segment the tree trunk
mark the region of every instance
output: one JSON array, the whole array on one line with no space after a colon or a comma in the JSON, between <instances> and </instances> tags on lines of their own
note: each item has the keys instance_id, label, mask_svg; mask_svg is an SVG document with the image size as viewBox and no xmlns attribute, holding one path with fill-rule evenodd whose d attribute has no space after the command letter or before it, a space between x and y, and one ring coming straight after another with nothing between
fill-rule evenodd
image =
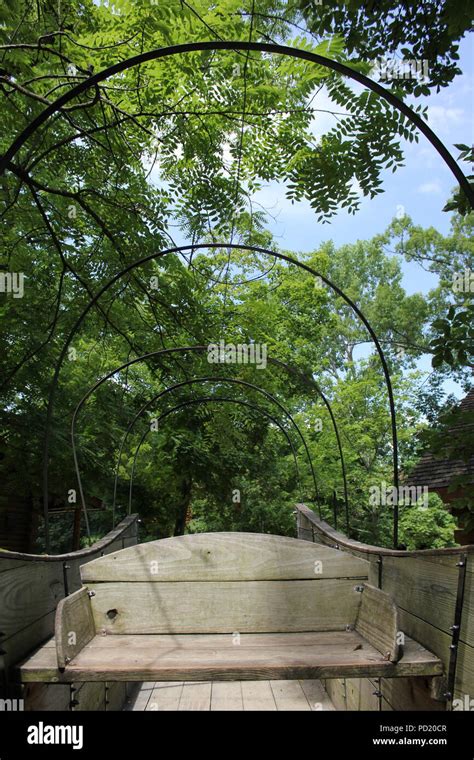
<instances>
[{"instance_id":1,"label":"tree trunk","mask_svg":"<svg viewBox=\"0 0 474 760\"><path fill-rule=\"evenodd\" d=\"M181 500L177 512L177 517L175 523L174 536L184 535L188 510L191 501L192 487L192 480L186 479L182 481L180 492L181 490Z\"/></svg>"}]
</instances>

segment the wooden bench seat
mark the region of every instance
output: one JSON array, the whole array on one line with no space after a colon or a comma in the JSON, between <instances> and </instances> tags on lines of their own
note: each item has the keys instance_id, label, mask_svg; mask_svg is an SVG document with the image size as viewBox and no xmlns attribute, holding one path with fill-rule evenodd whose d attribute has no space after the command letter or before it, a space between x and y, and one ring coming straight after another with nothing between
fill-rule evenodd
<instances>
[{"instance_id":1,"label":"wooden bench seat","mask_svg":"<svg viewBox=\"0 0 474 760\"><path fill-rule=\"evenodd\" d=\"M397 609L389 595L367 584L368 562L330 548L290 538L256 534L221 533L184 536L135 546L87 563L80 569L84 587L60 602L57 610L55 636L20 666L23 682L264 680L367 677L436 676L442 673L441 660L399 631Z\"/></svg>"},{"instance_id":2,"label":"wooden bench seat","mask_svg":"<svg viewBox=\"0 0 474 760\"><path fill-rule=\"evenodd\" d=\"M294 633L286 634L242 634L238 645L233 644L230 637L224 634L140 635L95 636L66 667L63 672L59 672L54 641L44 646L22 666L22 681L74 682L89 681L173 681L305 679L347 677L435 676L443 672L440 661L420 645L406 637L403 656L394 664L387 660L356 631L343 632Z\"/></svg>"}]
</instances>

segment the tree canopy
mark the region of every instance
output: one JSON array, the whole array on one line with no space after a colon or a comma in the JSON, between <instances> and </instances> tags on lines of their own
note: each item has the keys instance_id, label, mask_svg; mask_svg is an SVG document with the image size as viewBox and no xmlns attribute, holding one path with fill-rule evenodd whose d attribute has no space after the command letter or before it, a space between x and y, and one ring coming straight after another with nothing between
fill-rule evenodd
<instances>
[{"instance_id":1,"label":"tree canopy","mask_svg":"<svg viewBox=\"0 0 474 760\"><path fill-rule=\"evenodd\" d=\"M255 192L267 182L279 182L293 203L306 199L322 223L343 207L355 214L363 197L382 193L382 173L404 165L402 139L417 140L413 125L381 98L359 91L333 70L282 57L231 50L197 52L140 64L104 81L62 108L28 139L1 178L4 273L21 274L24 297L3 291L0 303L5 350L2 354L2 455L8 476L5 494L22 493L40 515L48 413L51 404L51 437L47 454L49 508L70 508L75 516L74 541L79 539L81 513L69 425L78 402L99 379L132 359L138 361L114 375L91 395L78 415L75 440L87 504L97 501L105 508L90 515L94 535L110 528L117 470L116 518L127 513L133 469L132 509L142 515L145 539L188 531L236 529L293 534L295 501L306 500L332 521L334 497L342 527L344 486L338 441L323 393L335 415L344 456L352 536L373 543L390 545L392 510L369 504L370 485L392 480L391 423L383 372L367 330L339 293L290 262L236 246L256 246L296 258L345 291L365 314L383 347L395 390L402 471L408 472L420 454L419 434L443 407L442 382L449 377L469 388L472 332L470 295L451 289L454 276L472 265L472 213L453 207L450 233L418 227L408 216L394 220L383 234L337 247L329 241L308 252L290 253L271 236L268 211L255 203ZM206 39L276 41L320 53L368 74L367 48L395 50L396 31L388 2L384 26L365 28L358 2L335 14L325 4L318 24L308 3L297 9L277 0L253 3L116 0L98 5L89 0L30 3L8 0L0 12L2 154L29 123L60 95L112 63L163 46ZM446 86L456 73L456 43L468 23L447 6L435 36L446 52L432 85ZM206 351L169 350L220 343L263 347L275 363L210 364ZM403 517L405 544L449 541L450 522L433 515L417 537L412 512ZM402 263L414 261L436 275L440 284L425 295L404 291ZM233 379L257 385L282 402L304 434L317 479L317 494L304 447L287 415L254 389L224 382ZM51 517L52 550L70 548L72 538L70 513ZM334 126L317 138L318 94L324 88L330 99ZM416 363L424 354L433 356L433 371L427 379ZM152 402L164 389L194 378L210 380L179 388ZM129 421L151 401L123 441ZM429 40L422 38L417 54L430 55ZM185 241L186 251L157 256ZM53 406L50 402L55 367L59 374ZM172 410L187 400L206 399L200 403ZM280 421L289 439L268 415Z\"/></svg>"}]
</instances>

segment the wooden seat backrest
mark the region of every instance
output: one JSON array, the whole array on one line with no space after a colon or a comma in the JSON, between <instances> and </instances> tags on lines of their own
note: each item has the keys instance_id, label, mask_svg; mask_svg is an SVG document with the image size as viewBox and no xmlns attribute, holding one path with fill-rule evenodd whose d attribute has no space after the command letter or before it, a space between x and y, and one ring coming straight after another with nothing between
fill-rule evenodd
<instances>
[{"instance_id":1,"label":"wooden seat backrest","mask_svg":"<svg viewBox=\"0 0 474 760\"><path fill-rule=\"evenodd\" d=\"M115 634L242 633L342 630L355 625L362 597L355 588L367 578L369 562L321 545L291 538L264 534L240 533L207 533L181 536L140 544L89 562L81 567L82 582L89 590L94 625L97 633Z\"/></svg>"}]
</instances>

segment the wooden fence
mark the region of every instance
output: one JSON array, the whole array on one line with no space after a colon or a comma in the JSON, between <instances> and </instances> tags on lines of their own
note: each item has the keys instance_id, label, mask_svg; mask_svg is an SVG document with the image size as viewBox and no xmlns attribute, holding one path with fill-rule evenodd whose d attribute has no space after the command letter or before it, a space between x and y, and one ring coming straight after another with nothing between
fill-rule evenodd
<instances>
[{"instance_id":1,"label":"wooden fence","mask_svg":"<svg viewBox=\"0 0 474 760\"><path fill-rule=\"evenodd\" d=\"M81 587L79 567L83 564L104 555L135 544L138 539L137 515L131 515L123 520L115 529L89 548L62 555L34 555L0 550L0 686L3 699L17 699L23 697L25 701L25 709L42 710L107 710L120 709L132 686L124 683L88 683L68 686L52 684L48 685L34 684L23 687L18 683L15 666L41 644L53 635L56 606L61 599Z\"/></svg>"},{"instance_id":2,"label":"wooden fence","mask_svg":"<svg viewBox=\"0 0 474 760\"><path fill-rule=\"evenodd\" d=\"M297 508L297 533L299 538L335 547L370 561L369 582L392 595L400 611L401 629L443 660L446 676L436 684L436 694L428 680L407 678L387 679L341 679L326 682L326 688L337 709L384 710L428 710L469 709L470 700L474 698L474 545L446 549L411 551L399 551L370 546L350 540L319 519L314 512L301 503Z\"/></svg>"}]
</instances>

